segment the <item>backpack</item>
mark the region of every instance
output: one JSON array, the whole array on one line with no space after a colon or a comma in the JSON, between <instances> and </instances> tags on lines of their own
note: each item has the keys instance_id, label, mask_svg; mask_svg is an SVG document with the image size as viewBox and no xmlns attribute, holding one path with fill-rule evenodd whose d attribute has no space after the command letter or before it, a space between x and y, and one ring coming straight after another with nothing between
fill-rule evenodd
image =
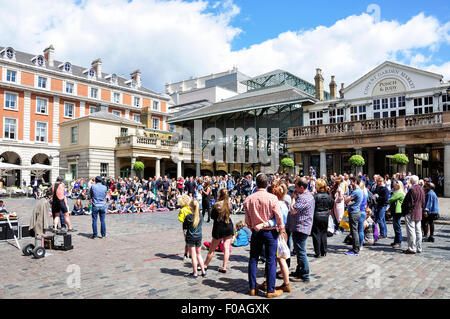
<instances>
[{"instance_id":1,"label":"backpack","mask_svg":"<svg viewBox=\"0 0 450 319\"><path fill-rule=\"evenodd\" d=\"M375 242L378 241L379 237L379 233L377 224L375 222L374 225L374 232L373 237L374 235L374 240Z\"/></svg>"}]
</instances>

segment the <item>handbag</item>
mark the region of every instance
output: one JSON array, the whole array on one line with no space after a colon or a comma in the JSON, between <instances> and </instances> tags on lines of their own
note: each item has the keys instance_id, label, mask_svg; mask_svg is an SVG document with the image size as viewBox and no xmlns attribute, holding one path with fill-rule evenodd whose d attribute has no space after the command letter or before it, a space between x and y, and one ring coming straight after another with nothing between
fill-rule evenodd
<instances>
[{"instance_id":1,"label":"handbag","mask_svg":"<svg viewBox=\"0 0 450 319\"><path fill-rule=\"evenodd\" d=\"M334 233L335 228L334 221L331 215L329 215L328 220L327 236L330 237L332 237Z\"/></svg>"},{"instance_id":2,"label":"handbag","mask_svg":"<svg viewBox=\"0 0 450 319\"><path fill-rule=\"evenodd\" d=\"M290 257L290 251L288 246L283 236L280 235L278 238L277 251L277 256L278 258L289 259Z\"/></svg>"},{"instance_id":3,"label":"handbag","mask_svg":"<svg viewBox=\"0 0 450 319\"><path fill-rule=\"evenodd\" d=\"M346 230L350 230L349 221L349 219L348 210L345 210L344 215L340 223L339 227L344 228Z\"/></svg>"}]
</instances>

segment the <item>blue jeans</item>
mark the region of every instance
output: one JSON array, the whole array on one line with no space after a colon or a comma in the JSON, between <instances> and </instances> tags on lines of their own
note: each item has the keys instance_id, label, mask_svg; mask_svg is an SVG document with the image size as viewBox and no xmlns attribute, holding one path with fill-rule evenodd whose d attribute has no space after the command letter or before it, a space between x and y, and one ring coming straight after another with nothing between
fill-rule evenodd
<instances>
[{"instance_id":1,"label":"blue jeans","mask_svg":"<svg viewBox=\"0 0 450 319\"><path fill-rule=\"evenodd\" d=\"M361 211L361 216L359 220L358 227L359 236L360 244L359 242L361 248L362 247L364 242L364 222L366 217L366 213L365 211Z\"/></svg>"},{"instance_id":2,"label":"blue jeans","mask_svg":"<svg viewBox=\"0 0 450 319\"><path fill-rule=\"evenodd\" d=\"M395 236L394 240L394 244L402 245L402 238L401 219L402 215L399 213L394 213L393 216L393 225Z\"/></svg>"},{"instance_id":3,"label":"blue jeans","mask_svg":"<svg viewBox=\"0 0 450 319\"><path fill-rule=\"evenodd\" d=\"M377 208L375 216L376 220L377 224L378 223L380 231L380 236L386 237L387 235L387 228L386 223L385 214L387 207L388 206L385 206Z\"/></svg>"},{"instance_id":4,"label":"blue jeans","mask_svg":"<svg viewBox=\"0 0 450 319\"><path fill-rule=\"evenodd\" d=\"M106 216L106 207L95 207L94 205L92 213L92 220L93 236L96 237L98 236L97 229L97 219L98 215L100 215L101 229L101 233L102 237L105 237L106 235L105 214Z\"/></svg>"},{"instance_id":5,"label":"blue jeans","mask_svg":"<svg viewBox=\"0 0 450 319\"><path fill-rule=\"evenodd\" d=\"M276 274L276 256L278 240L278 234L277 230L262 230L258 232L252 231L250 251L250 256L248 269L249 285L250 290L256 289L256 278L258 261L264 245L265 249L266 265L266 274L267 292L274 292L275 288Z\"/></svg>"},{"instance_id":6,"label":"blue jeans","mask_svg":"<svg viewBox=\"0 0 450 319\"><path fill-rule=\"evenodd\" d=\"M297 259L297 264L296 273L301 279L305 280L309 280L309 264L306 252L306 241L309 235L299 232L293 232L292 235L294 249Z\"/></svg>"}]
</instances>

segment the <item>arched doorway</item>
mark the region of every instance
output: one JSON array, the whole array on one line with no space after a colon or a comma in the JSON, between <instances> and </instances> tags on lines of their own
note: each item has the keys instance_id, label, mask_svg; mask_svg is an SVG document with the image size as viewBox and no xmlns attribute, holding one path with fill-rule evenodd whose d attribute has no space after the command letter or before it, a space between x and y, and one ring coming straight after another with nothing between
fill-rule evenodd
<instances>
[{"instance_id":1,"label":"arched doorway","mask_svg":"<svg viewBox=\"0 0 450 319\"><path fill-rule=\"evenodd\" d=\"M21 187L21 172L20 170L11 171L11 172L5 176L0 176L3 180L3 185L5 185L8 187L12 186ZM5 152L0 155L0 162L8 163L10 164L21 165L22 162L20 157L17 153L9 151Z\"/></svg>"},{"instance_id":2,"label":"arched doorway","mask_svg":"<svg viewBox=\"0 0 450 319\"><path fill-rule=\"evenodd\" d=\"M31 165L36 164L51 165L50 159L49 158L47 154L42 153L38 153L33 156L31 160ZM32 184L32 182L35 178L39 179L43 178L45 183L49 183L50 181L50 177L51 171L46 171L36 177L33 173L30 178L30 184Z\"/></svg>"}]
</instances>

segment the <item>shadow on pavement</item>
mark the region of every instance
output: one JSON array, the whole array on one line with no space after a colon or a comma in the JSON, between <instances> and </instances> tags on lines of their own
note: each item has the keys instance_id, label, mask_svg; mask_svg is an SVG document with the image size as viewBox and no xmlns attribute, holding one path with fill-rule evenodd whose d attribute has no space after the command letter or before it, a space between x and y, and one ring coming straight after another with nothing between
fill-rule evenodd
<instances>
[{"instance_id":1,"label":"shadow on pavement","mask_svg":"<svg viewBox=\"0 0 450 319\"><path fill-rule=\"evenodd\" d=\"M171 254L168 254L158 253L154 255L157 257L163 258L165 259L182 260L183 260L183 256L179 255Z\"/></svg>"},{"instance_id":2,"label":"shadow on pavement","mask_svg":"<svg viewBox=\"0 0 450 319\"><path fill-rule=\"evenodd\" d=\"M220 281L217 281L209 279L205 279L201 282L205 285L215 288L219 289L222 291L230 291L238 293L242 293L244 294L248 292L248 281L244 279L236 279L224 277L220 277Z\"/></svg>"}]
</instances>

